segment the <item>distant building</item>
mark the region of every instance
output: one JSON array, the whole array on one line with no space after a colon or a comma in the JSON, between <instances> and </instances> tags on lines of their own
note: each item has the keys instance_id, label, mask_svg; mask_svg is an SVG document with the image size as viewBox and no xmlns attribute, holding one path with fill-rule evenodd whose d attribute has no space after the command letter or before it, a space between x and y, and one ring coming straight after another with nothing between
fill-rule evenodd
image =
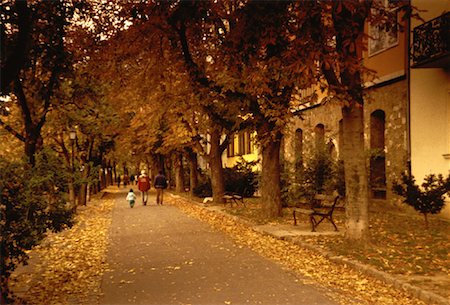
<instances>
[{"instance_id":1,"label":"distant building","mask_svg":"<svg viewBox=\"0 0 450 305\"><path fill-rule=\"evenodd\" d=\"M255 143L256 132L242 131L237 133L232 136L227 148L223 156L223 163L224 167L233 167L239 160L243 159L248 162L255 161L259 160L260 156L258 147ZM260 164L254 169L256 170L260 169Z\"/></svg>"}]
</instances>

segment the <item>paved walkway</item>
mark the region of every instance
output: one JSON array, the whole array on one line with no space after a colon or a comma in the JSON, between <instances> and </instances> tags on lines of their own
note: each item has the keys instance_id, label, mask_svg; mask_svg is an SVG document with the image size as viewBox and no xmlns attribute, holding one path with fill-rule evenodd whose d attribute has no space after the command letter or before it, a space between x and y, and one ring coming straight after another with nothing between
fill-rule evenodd
<instances>
[{"instance_id":1,"label":"paved walkway","mask_svg":"<svg viewBox=\"0 0 450 305\"><path fill-rule=\"evenodd\" d=\"M102 283L103 296L99 304L272 304L319 304L324 305L338 304L326 297L325 292L317 288L299 283L299 278L283 269L278 265L245 248L239 248L224 234L213 230L207 225L182 213L178 208L168 205L156 206L154 193L150 193L148 206L142 206L139 196L136 205L131 209L125 201L127 188L121 193L110 194L116 198L111 229L111 240L108 252L108 260L111 270L104 275Z\"/></svg>"}]
</instances>

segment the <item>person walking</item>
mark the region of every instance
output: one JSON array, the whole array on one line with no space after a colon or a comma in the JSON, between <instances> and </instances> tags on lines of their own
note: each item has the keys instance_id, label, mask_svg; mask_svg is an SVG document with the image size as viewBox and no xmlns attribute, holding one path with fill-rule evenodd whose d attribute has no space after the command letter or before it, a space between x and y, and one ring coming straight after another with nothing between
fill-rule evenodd
<instances>
[{"instance_id":1,"label":"person walking","mask_svg":"<svg viewBox=\"0 0 450 305\"><path fill-rule=\"evenodd\" d=\"M157 174L154 180L154 186L156 190L157 194L156 197L157 205L162 205L163 203L163 191L166 187L167 189L167 180L165 176L163 175L162 171L159 171L158 176Z\"/></svg>"},{"instance_id":2,"label":"person walking","mask_svg":"<svg viewBox=\"0 0 450 305\"><path fill-rule=\"evenodd\" d=\"M143 205L145 205L147 204L148 196L148 192L150 188L150 180L148 176L146 174L145 170L143 170L142 169L141 174L138 178L138 188L141 192Z\"/></svg>"},{"instance_id":3,"label":"person walking","mask_svg":"<svg viewBox=\"0 0 450 305\"><path fill-rule=\"evenodd\" d=\"M136 197L136 196L133 191L133 189L130 189L129 193L127 195L126 199L129 203L130 207L133 208L135 203Z\"/></svg>"},{"instance_id":4,"label":"person walking","mask_svg":"<svg viewBox=\"0 0 450 305\"><path fill-rule=\"evenodd\" d=\"M128 174L125 173L123 176L123 183L125 187L129 184L129 178Z\"/></svg>"}]
</instances>

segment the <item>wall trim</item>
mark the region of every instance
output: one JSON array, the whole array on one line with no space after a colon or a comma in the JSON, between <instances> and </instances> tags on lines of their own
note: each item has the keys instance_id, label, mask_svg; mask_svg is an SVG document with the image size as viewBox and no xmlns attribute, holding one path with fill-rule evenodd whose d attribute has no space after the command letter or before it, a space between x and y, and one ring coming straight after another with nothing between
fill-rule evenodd
<instances>
[{"instance_id":1,"label":"wall trim","mask_svg":"<svg viewBox=\"0 0 450 305\"><path fill-rule=\"evenodd\" d=\"M393 73L377 78L373 81L364 83L364 88L367 89L373 87L379 87L393 83L403 79L406 79L406 75L405 70L400 70Z\"/></svg>"}]
</instances>

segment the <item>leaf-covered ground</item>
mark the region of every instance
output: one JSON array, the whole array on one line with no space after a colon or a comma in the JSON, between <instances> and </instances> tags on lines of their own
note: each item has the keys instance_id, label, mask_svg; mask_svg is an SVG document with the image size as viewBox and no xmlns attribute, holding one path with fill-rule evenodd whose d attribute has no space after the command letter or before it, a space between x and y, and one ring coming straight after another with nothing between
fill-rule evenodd
<instances>
[{"instance_id":1,"label":"leaf-covered ground","mask_svg":"<svg viewBox=\"0 0 450 305\"><path fill-rule=\"evenodd\" d=\"M108 243L108 232L111 221L111 211L115 202L107 197L103 199L99 198L91 201L87 207L80 207L73 227L62 232L49 234L44 243L29 252L31 258L30 267L35 268L30 272L18 272L12 279L12 287L14 291L27 291L22 295L18 295L28 304L97 304L100 293L101 276L107 270L106 257L106 251Z\"/></svg>"},{"instance_id":2,"label":"leaf-covered ground","mask_svg":"<svg viewBox=\"0 0 450 305\"><path fill-rule=\"evenodd\" d=\"M23 297L30 304L97 304L101 293L100 288L101 277L108 268L106 261L108 241L108 232L114 200L107 197L92 201L88 206L80 209L76 224L72 228L57 234L50 234L43 244L30 252L33 262L34 272L18 274L15 279L15 291L20 291L25 285L28 291ZM320 285L330 290L330 296L344 304L425 304L390 286L359 273L350 268L330 262L325 257L296 245L257 232L240 222L229 216L204 209L182 198L168 198L167 203L176 205L187 213L208 223L216 229L226 233L241 247L248 247L260 254L281 264L287 269L306 277L305 282ZM441 273L448 278L449 252L448 227L441 227L449 224L435 222L428 231L424 229L420 218L409 218L404 215L373 212L371 216L372 224L371 230L372 238L371 246L362 248L346 243L342 236L303 237L306 241L347 256L362 260L383 270L395 273L400 273L411 278L432 274ZM245 208L239 207L227 208L228 212L262 223L257 205L253 203ZM271 222L292 225L292 218L289 213L283 218ZM343 213L338 214L338 226L343 227ZM439 289L446 290L449 286L444 286ZM421 285L424 281L417 278Z\"/></svg>"},{"instance_id":3,"label":"leaf-covered ground","mask_svg":"<svg viewBox=\"0 0 450 305\"><path fill-rule=\"evenodd\" d=\"M330 296L344 304L424 304L423 302L379 281L366 276L345 266L335 264L318 254L291 243L268 236L257 232L228 216L213 212L192 204L181 198L171 200L171 202L190 214L208 223L215 228L228 234L241 246L246 246L268 258L277 261L286 268L310 279L311 283L316 283L336 292Z\"/></svg>"},{"instance_id":4,"label":"leaf-covered ground","mask_svg":"<svg viewBox=\"0 0 450 305\"><path fill-rule=\"evenodd\" d=\"M354 259L396 276L413 284L442 296L450 298L450 222L441 219L434 215L429 216L430 222L428 230L425 226L424 218L414 211L410 211L404 207L380 206L373 205L370 212L370 243L363 246L346 241L343 235L306 235L300 238L304 241L320 247L333 253ZM228 213L244 218L258 224L268 223L261 215L258 199L251 199L245 208L241 207L225 208ZM271 221L274 223L292 226L293 222L292 214L286 209L283 218ZM345 212L340 210L335 213L335 218L339 228L344 228ZM298 225L306 230L310 229L307 217L302 216ZM319 225L319 230L332 230L331 224L326 223Z\"/></svg>"}]
</instances>

